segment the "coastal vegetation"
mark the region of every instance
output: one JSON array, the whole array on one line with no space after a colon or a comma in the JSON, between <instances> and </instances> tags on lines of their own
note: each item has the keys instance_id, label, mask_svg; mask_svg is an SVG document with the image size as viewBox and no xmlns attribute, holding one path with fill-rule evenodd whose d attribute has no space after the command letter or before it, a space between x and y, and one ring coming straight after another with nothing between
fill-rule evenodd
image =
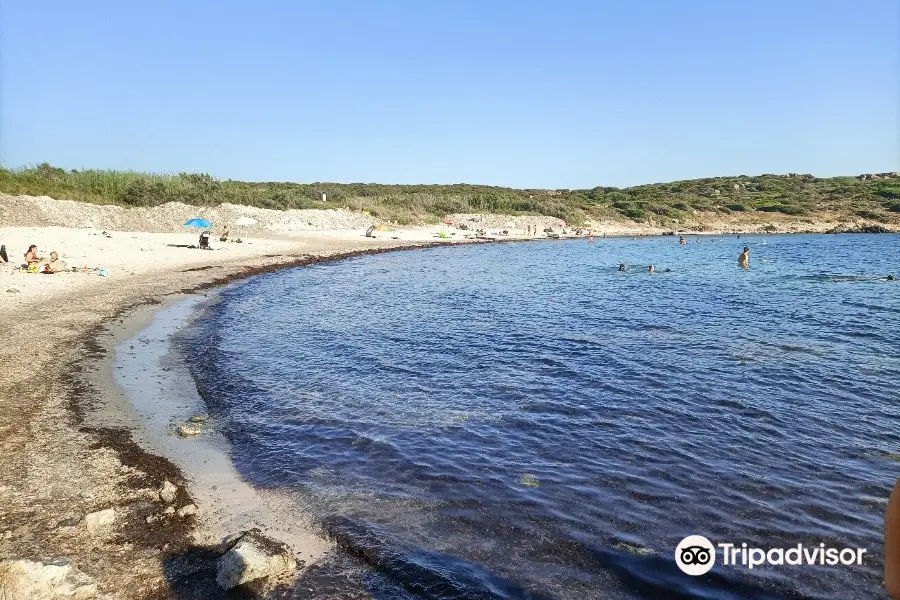
<instances>
[{"instance_id":1,"label":"coastal vegetation","mask_svg":"<svg viewBox=\"0 0 900 600\"><path fill-rule=\"evenodd\" d=\"M574 223L600 219L628 220L662 226L690 222L700 215L714 215L779 213L799 218L813 218L826 212L842 220L864 219L881 223L900 223L900 173L821 178L806 174L715 177L621 188L600 186L589 189L520 189L468 184L438 185L413 185L264 182L248 182L217 179L206 174L157 174L108 170L68 170L47 164L14 169L0 168L0 192L145 208L173 201L203 206L231 203L274 209L343 208L366 210L378 217L403 224L432 222L449 213L541 214L553 216Z\"/></svg>"}]
</instances>

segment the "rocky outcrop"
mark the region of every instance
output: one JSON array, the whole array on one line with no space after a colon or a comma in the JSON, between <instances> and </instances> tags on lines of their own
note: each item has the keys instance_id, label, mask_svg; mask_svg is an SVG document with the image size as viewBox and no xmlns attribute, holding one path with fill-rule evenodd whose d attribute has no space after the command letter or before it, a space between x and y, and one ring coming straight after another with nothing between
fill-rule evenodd
<instances>
[{"instance_id":1,"label":"rocky outcrop","mask_svg":"<svg viewBox=\"0 0 900 600\"><path fill-rule=\"evenodd\" d=\"M70 560L59 558L45 563L23 559L1 561L0 566L0 600L88 600L99 598L97 586L91 578L82 572Z\"/></svg>"},{"instance_id":2,"label":"rocky outcrop","mask_svg":"<svg viewBox=\"0 0 900 600\"><path fill-rule=\"evenodd\" d=\"M218 560L216 582L222 588L227 590L258 579L294 572L297 567L295 559L287 546L263 535L259 531L254 530L243 534L234 541L234 545Z\"/></svg>"},{"instance_id":3,"label":"rocky outcrop","mask_svg":"<svg viewBox=\"0 0 900 600\"><path fill-rule=\"evenodd\" d=\"M878 224L869 223L867 224L859 224L843 226L837 226L825 232L829 234L850 233L892 233L892 230Z\"/></svg>"}]
</instances>

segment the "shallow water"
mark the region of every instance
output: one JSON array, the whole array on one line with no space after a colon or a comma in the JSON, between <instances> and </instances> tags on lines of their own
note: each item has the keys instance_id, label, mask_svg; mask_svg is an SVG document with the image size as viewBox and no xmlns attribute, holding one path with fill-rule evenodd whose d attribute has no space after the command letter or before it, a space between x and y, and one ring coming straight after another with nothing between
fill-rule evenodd
<instances>
[{"instance_id":1,"label":"shallow water","mask_svg":"<svg viewBox=\"0 0 900 600\"><path fill-rule=\"evenodd\" d=\"M882 517L887 496L900 471L900 410L897 389L900 373L900 284L883 278L898 271L900 236L843 236L743 236L679 245L673 238L607 239L460 247L376 255L260 276L225 290L218 305L202 317L186 349L197 382L233 443L233 458L240 473L257 486L286 488L310 506L341 544L381 570L376 596L440 597L671 598L887 597L880 590ZM680 538L690 534L766 548L824 544L868 548L863 566L717 567L707 577L691 578L677 570L671 555ZM736 267L743 245L751 246L751 270Z\"/></svg>"}]
</instances>

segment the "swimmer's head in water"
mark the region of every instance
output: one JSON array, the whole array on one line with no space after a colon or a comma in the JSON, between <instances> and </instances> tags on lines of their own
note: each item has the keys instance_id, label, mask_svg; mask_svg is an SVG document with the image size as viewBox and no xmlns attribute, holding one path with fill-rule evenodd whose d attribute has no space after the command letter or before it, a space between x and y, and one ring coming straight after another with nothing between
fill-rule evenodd
<instances>
[{"instance_id":1,"label":"swimmer's head in water","mask_svg":"<svg viewBox=\"0 0 900 600\"><path fill-rule=\"evenodd\" d=\"M651 265L653 264L649 265L648 270L650 272L654 272L655 270L655 265Z\"/></svg>"},{"instance_id":2,"label":"swimmer's head in water","mask_svg":"<svg viewBox=\"0 0 900 600\"><path fill-rule=\"evenodd\" d=\"M625 271L627 270L627 266L623 263L624 264L620 264L618 268L619 271Z\"/></svg>"},{"instance_id":3,"label":"swimmer's head in water","mask_svg":"<svg viewBox=\"0 0 900 600\"><path fill-rule=\"evenodd\" d=\"M749 247L744 247L744 252L749 252Z\"/></svg>"}]
</instances>

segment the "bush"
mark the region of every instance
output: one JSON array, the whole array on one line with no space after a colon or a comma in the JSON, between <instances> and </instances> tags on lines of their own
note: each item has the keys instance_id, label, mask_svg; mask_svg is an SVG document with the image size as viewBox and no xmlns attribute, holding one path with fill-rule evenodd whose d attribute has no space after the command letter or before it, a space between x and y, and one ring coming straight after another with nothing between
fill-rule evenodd
<instances>
[{"instance_id":1,"label":"bush","mask_svg":"<svg viewBox=\"0 0 900 600\"><path fill-rule=\"evenodd\" d=\"M465 184L445 185L402 185L313 183L303 184L280 182L258 183L217 179L207 174L160 174L105 170L67 171L44 162L37 166L15 169L0 168L0 192L46 196L105 204L132 206L152 206L175 200L195 205L209 205L227 202L276 209L353 207L366 209L393 220L411 222L431 221L454 212L482 212L516 214L544 214L575 223L590 220L627 218L639 221L655 216L672 219L696 210L745 212L753 209L795 215L823 212L855 217L858 210L883 217L900 211L900 182L888 180L859 180L851 177L818 179L803 175L714 178L637 186L625 189L603 187L581 190L525 190ZM322 192L327 193L328 203L321 203ZM736 182L745 187L733 191Z\"/></svg>"}]
</instances>

